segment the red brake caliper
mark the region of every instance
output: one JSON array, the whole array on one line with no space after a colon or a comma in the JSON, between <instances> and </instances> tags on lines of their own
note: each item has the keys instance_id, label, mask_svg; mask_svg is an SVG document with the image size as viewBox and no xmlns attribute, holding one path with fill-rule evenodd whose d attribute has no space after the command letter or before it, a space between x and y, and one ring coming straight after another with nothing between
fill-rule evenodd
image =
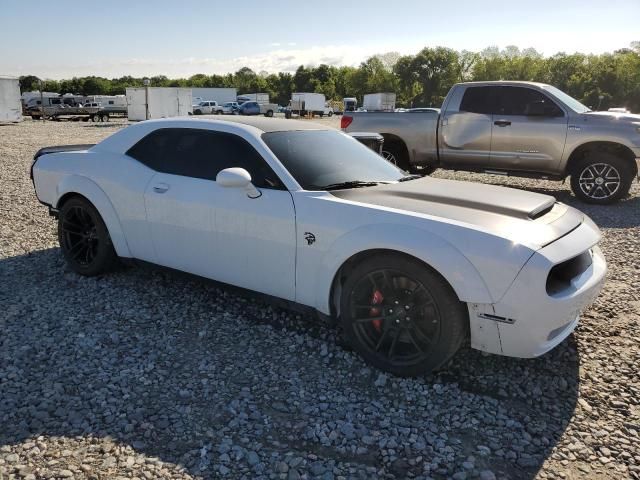
<instances>
[{"instance_id":1,"label":"red brake caliper","mask_svg":"<svg viewBox=\"0 0 640 480\"><path fill-rule=\"evenodd\" d=\"M383 299L383 295L379 290L375 290L372 297L371 303L374 305L378 305L382 303ZM379 317L381 314L381 309L373 306L370 310L370 317ZM371 321L375 329L379 332L381 329L382 323L382 319L376 319Z\"/></svg>"}]
</instances>

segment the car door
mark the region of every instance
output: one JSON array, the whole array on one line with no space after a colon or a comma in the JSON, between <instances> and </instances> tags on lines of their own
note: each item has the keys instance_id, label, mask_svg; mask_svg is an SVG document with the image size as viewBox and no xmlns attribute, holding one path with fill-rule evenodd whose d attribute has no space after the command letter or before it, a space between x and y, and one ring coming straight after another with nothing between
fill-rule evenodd
<instances>
[{"instance_id":1,"label":"car door","mask_svg":"<svg viewBox=\"0 0 640 480\"><path fill-rule=\"evenodd\" d=\"M551 98L539 90L524 86L502 86L498 92L496 112L493 117L490 166L501 170L555 173L562 157L567 136L568 116Z\"/></svg>"},{"instance_id":2,"label":"car door","mask_svg":"<svg viewBox=\"0 0 640 480\"><path fill-rule=\"evenodd\" d=\"M216 278L228 283L289 300L295 300L295 267L296 235L295 212L292 196L264 159L248 141L235 134L217 132L210 138L210 149L215 166L214 175L224 168L240 167L248 171L254 185L262 195L252 199L244 188L227 188L214 184L216 210L213 228L216 248L212 255L216 270Z\"/></svg>"},{"instance_id":3,"label":"car door","mask_svg":"<svg viewBox=\"0 0 640 480\"><path fill-rule=\"evenodd\" d=\"M461 97L451 99L441 116L439 128L439 153L441 162L448 168L465 170L470 169L483 169L489 166L491 147L492 125L492 112L494 105L496 87L488 86L473 86L464 88Z\"/></svg>"},{"instance_id":4,"label":"car door","mask_svg":"<svg viewBox=\"0 0 640 480\"><path fill-rule=\"evenodd\" d=\"M183 271L212 278L215 272L210 260L210 251L215 248L212 228L213 224L215 193L211 186L212 182L197 175L199 164L204 156L202 151L203 143L196 129L167 128L155 130L133 148L145 149L149 164L156 172L147 185L144 196L148 228L158 264ZM139 156L143 155L133 151L134 155Z\"/></svg>"},{"instance_id":5,"label":"car door","mask_svg":"<svg viewBox=\"0 0 640 480\"><path fill-rule=\"evenodd\" d=\"M266 163L247 141L234 134L203 129L175 128L154 131L161 139L158 150L158 171L149 184L145 193L147 219L159 264L245 288L288 299L295 299L295 216L292 197ZM250 198L244 189L221 187L215 180L219 170L233 167L246 168L262 195L258 198Z\"/></svg>"}]
</instances>

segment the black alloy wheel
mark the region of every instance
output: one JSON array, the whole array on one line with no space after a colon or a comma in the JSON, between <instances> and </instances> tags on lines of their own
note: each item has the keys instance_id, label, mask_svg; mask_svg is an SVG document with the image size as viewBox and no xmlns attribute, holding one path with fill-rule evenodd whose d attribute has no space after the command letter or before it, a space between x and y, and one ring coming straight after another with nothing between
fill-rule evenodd
<instances>
[{"instance_id":1,"label":"black alloy wheel","mask_svg":"<svg viewBox=\"0 0 640 480\"><path fill-rule=\"evenodd\" d=\"M460 302L448 283L436 272L425 265L404 256L389 253L379 255L355 267L344 282L341 300L341 318L347 337L356 351L367 361L376 367L399 376L415 376L434 370L443 364L459 349L468 329L468 316L465 304Z\"/></svg>"},{"instance_id":2,"label":"black alloy wheel","mask_svg":"<svg viewBox=\"0 0 640 480\"><path fill-rule=\"evenodd\" d=\"M90 202L80 197L75 197L65 202L60 211L58 222L58 234L60 246L66 261L73 270L80 274L90 276L105 272L113 267L117 258L106 227L98 212Z\"/></svg>"},{"instance_id":3,"label":"black alloy wheel","mask_svg":"<svg viewBox=\"0 0 640 480\"><path fill-rule=\"evenodd\" d=\"M385 357L387 361L394 369L422 362L428 357L431 347L438 341L440 333L441 315L432 296L421 283L398 271L384 269L372 272L358 281L351 293L350 306L350 317L354 325L353 329L359 343L366 346L371 352Z\"/></svg>"}]
</instances>

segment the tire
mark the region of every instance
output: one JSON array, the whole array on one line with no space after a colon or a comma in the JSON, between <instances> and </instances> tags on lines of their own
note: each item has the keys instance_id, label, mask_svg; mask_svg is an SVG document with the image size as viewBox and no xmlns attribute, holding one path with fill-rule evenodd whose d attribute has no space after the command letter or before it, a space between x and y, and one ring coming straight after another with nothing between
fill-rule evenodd
<instances>
[{"instance_id":1,"label":"tire","mask_svg":"<svg viewBox=\"0 0 640 480\"><path fill-rule=\"evenodd\" d=\"M96 115L92 115L90 118L92 122L97 122L99 121L99 117Z\"/></svg>"},{"instance_id":2,"label":"tire","mask_svg":"<svg viewBox=\"0 0 640 480\"><path fill-rule=\"evenodd\" d=\"M196 110L192 113L195 115L201 115L202 113L202 111L200 110Z\"/></svg>"},{"instance_id":3,"label":"tire","mask_svg":"<svg viewBox=\"0 0 640 480\"><path fill-rule=\"evenodd\" d=\"M265 114L266 117L273 117L274 113L273 110L268 110Z\"/></svg>"},{"instance_id":4,"label":"tire","mask_svg":"<svg viewBox=\"0 0 640 480\"><path fill-rule=\"evenodd\" d=\"M329 117L332 117L333 116L333 112L330 111L328 114Z\"/></svg>"},{"instance_id":5,"label":"tire","mask_svg":"<svg viewBox=\"0 0 640 480\"><path fill-rule=\"evenodd\" d=\"M59 212L58 219L58 239L64 258L71 269L80 275L93 276L110 271L117 264L117 257L107 229L98 211L88 200L78 196L72 198L65 202Z\"/></svg>"},{"instance_id":6,"label":"tire","mask_svg":"<svg viewBox=\"0 0 640 480\"><path fill-rule=\"evenodd\" d=\"M585 153L583 157L574 165L571 175L571 188L577 198L586 203L595 204L610 204L619 200L627 195L636 172L633 164L609 151L601 150L592 150Z\"/></svg>"},{"instance_id":7,"label":"tire","mask_svg":"<svg viewBox=\"0 0 640 480\"><path fill-rule=\"evenodd\" d=\"M465 304L459 300L450 285L436 272L424 264L401 255L386 253L374 256L358 264L349 274L342 288L340 303L341 319L346 336L352 347L372 366L398 376L411 377L425 374L442 366L457 352L466 337L468 329L468 316Z\"/></svg>"},{"instance_id":8,"label":"tire","mask_svg":"<svg viewBox=\"0 0 640 480\"><path fill-rule=\"evenodd\" d=\"M109 116L108 114L104 114L102 117L102 121L105 122L109 122Z\"/></svg>"},{"instance_id":9,"label":"tire","mask_svg":"<svg viewBox=\"0 0 640 480\"><path fill-rule=\"evenodd\" d=\"M409 171L409 162L408 153L406 147L401 142L393 141L387 142L385 141L382 148L382 156L387 160L394 164L401 169L405 171Z\"/></svg>"},{"instance_id":10,"label":"tire","mask_svg":"<svg viewBox=\"0 0 640 480\"><path fill-rule=\"evenodd\" d=\"M41 118L41 116L37 116L33 115L30 117L34 120L40 120Z\"/></svg>"},{"instance_id":11,"label":"tire","mask_svg":"<svg viewBox=\"0 0 640 480\"><path fill-rule=\"evenodd\" d=\"M215 113L216 115L220 115L222 112L220 110L216 110Z\"/></svg>"}]
</instances>

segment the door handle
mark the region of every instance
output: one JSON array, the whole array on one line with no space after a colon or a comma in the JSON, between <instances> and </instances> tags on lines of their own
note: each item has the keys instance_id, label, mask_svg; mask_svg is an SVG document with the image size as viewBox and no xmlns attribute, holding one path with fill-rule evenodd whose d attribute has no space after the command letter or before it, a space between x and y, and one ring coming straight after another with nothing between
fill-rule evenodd
<instances>
[{"instance_id":1,"label":"door handle","mask_svg":"<svg viewBox=\"0 0 640 480\"><path fill-rule=\"evenodd\" d=\"M153 187L153 191L160 194L164 193L170 189L169 185L165 183L161 183L159 184L158 184Z\"/></svg>"},{"instance_id":2,"label":"door handle","mask_svg":"<svg viewBox=\"0 0 640 480\"><path fill-rule=\"evenodd\" d=\"M511 125L511 121L503 120L498 120L494 122L494 126L495 125L502 127L510 126Z\"/></svg>"}]
</instances>

